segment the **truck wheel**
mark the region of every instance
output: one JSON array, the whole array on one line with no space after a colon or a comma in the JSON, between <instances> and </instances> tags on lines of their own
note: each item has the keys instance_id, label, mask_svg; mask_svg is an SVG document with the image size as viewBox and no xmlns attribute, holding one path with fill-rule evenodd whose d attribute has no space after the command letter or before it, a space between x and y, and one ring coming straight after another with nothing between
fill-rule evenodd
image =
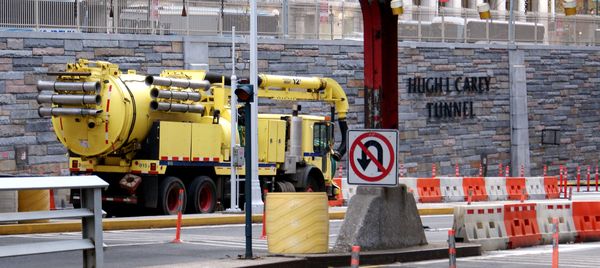
<instances>
[{"instance_id":1,"label":"truck wheel","mask_svg":"<svg viewBox=\"0 0 600 268\"><path fill-rule=\"evenodd\" d=\"M169 176L164 179L161 183L159 187L158 206L160 212L165 215L174 215L178 213L178 207L179 193L180 189L184 189L184 195L182 205L182 211L185 211L186 203L186 198L185 187L182 181L178 177Z\"/></svg>"},{"instance_id":2,"label":"truck wheel","mask_svg":"<svg viewBox=\"0 0 600 268\"><path fill-rule=\"evenodd\" d=\"M190 186L188 200L188 204L190 205L190 209L192 213L210 213L214 212L216 205L216 201L217 197L216 192L216 185L210 177L204 176L200 176L195 178Z\"/></svg>"},{"instance_id":3,"label":"truck wheel","mask_svg":"<svg viewBox=\"0 0 600 268\"><path fill-rule=\"evenodd\" d=\"M305 188L305 192L323 192L325 191L318 182L316 178L312 177L309 177Z\"/></svg>"}]
</instances>

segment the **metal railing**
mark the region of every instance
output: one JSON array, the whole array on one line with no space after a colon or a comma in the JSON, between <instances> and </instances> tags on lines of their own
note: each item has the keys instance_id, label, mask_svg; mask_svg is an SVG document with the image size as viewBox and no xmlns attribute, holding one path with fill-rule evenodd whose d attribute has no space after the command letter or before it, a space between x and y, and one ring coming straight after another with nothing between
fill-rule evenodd
<instances>
[{"instance_id":1,"label":"metal railing","mask_svg":"<svg viewBox=\"0 0 600 268\"><path fill-rule=\"evenodd\" d=\"M68 189L81 189L81 208L49 211L14 212L0 213L0 223L22 221L73 218L81 218L82 226L82 239L52 241L0 246L0 257L6 257L79 250L83 250L83 267L103 267L104 246L103 242L101 189L108 187L108 184L97 176L73 176L71 177L10 177L0 178L0 191L27 190Z\"/></svg>"},{"instance_id":2,"label":"metal railing","mask_svg":"<svg viewBox=\"0 0 600 268\"><path fill-rule=\"evenodd\" d=\"M230 35L231 27L235 26L240 35L248 35L250 15L248 1L232 0L213 1L205 0L186 0L186 16L182 16L182 0L176 0L69 0L0 0L0 31L39 31L62 32L148 34L169 35ZM316 1L261 0L258 4L258 35L264 38L313 39L362 39L362 14L358 0ZM407 6L398 21L399 41L414 41L484 43L508 42L508 11L492 11L492 19L480 20L476 9L433 8L424 6ZM576 45L597 45L600 40L600 16L582 15L571 16L515 12L515 42L545 44Z\"/></svg>"}]
</instances>

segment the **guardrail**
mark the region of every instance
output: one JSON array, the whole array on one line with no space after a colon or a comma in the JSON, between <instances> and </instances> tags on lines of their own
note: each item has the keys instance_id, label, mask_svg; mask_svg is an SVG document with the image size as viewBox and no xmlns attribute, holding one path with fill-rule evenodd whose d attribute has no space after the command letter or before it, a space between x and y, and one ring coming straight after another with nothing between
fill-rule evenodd
<instances>
[{"instance_id":1,"label":"guardrail","mask_svg":"<svg viewBox=\"0 0 600 268\"><path fill-rule=\"evenodd\" d=\"M25 190L66 189L81 189L81 208L49 211L40 211L5 213L0 213L0 223L6 222L53 219L81 218L82 226L82 239L31 243L0 246L0 257L21 256L26 255L79 250L83 250L83 267L103 267L104 258L103 247L103 241L101 197L101 189L108 187L108 183L96 176L74 176L72 177L14 177L0 178L0 191Z\"/></svg>"},{"instance_id":2,"label":"guardrail","mask_svg":"<svg viewBox=\"0 0 600 268\"><path fill-rule=\"evenodd\" d=\"M123 0L101 1L73 1L14 0L0 2L0 31L32 31L55 32L108 33L171 35L230 35L232 26L236 27L237 34L249 35L249 11L248 2L244 0L211 1L207 0L168 0L128 1ZM363 35L363 24L361 8L357 0L338 0L322 1L300 0L260 0L257 4L257 23L258 35L265 38L308 39L342 39L361 40ZM504 43L508 41L509 11L492 10L490 20L480 20L477 9L421 6L405 6L403 15L398 18L398 41L415 41L457 43ZM571 45L594 46L600 44L600 16L578 14L573 16L545 13L515 11L515 42L554 45ZM182 16L184 2L187 16Z\"/></svg>"}]
</instances>

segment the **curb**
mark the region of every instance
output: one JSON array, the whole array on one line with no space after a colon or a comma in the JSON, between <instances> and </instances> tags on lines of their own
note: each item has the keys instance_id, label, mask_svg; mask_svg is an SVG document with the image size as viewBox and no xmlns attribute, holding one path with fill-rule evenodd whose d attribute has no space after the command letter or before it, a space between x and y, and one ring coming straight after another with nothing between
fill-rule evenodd
<instances>
[{"instance_id":1,"label":"curb","mask_svg":"<svg viewBox=\"0 0 600 268\"><path fill-rule=\"evenodd\" d=\"M45 223L38 223L16 224L0 225L0 235L32 234L37 233L77 232L81 231L81 222L73 220ZM135 218L117 218L103 219L103 230L147 229L158 228L171 228L176 226L176 215L171 218L159 217ZM241 214L233 215L224 215L220 214L217 216L208 216L184 215L181 226L225 225L228 224L245 224L245 215ZM438 215L453 214L453 208L429 208L425 209L418 209L420 215ZM345 215L345 211L333 211L329 213L329 219L344 219ZM254 214L252 217L252 223L262 223L262 214Z\"/></svg>"}]
</instances>

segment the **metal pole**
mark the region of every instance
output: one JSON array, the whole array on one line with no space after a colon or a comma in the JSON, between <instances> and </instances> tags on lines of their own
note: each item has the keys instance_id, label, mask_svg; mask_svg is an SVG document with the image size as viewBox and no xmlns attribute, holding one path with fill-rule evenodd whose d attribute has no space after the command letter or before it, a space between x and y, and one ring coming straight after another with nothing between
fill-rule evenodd
<instances>
[{"instance_id":1,"label":"metal pole","mask_svg":"<svg viewBox=\"0 0 600 268\"><path fill-rule=\"evenodd\" d=\"M509 19L508 38L509 44L514 44L514 4L514 0L510 0L509 5L510 10L509 11Z\"/></svg>"},{"instance_id":2,"label":"metal pole","mask_svg":"<svg viewBox=\"0 0 600 268\"><path fill-rule=\"evenodd\" d=\"M230 119L231 127L230 150L230 164L231 169L230 182L230 206L229 211L240 211L237 200L238 195L237 180L237 174L236 165L232 159L233 157L234 150L238 143L236 139L237 129L237 99L234 93L237 86L237 77L235 73L235 47L235 25L232 28L232 70L230 90Z\"/></svg>"},{"instance_id":3,"label":"metal pole","mask_svg":"<svg viewBox=\"0 0 600 268\"><path fill-rule=\"evenodd\" d=\"M289 32L288 27L288 21L289 11L288 0L283 0L282 11L283 29L283 37L287 39L288 37Z\"/></svg>"},{"instance_id":4,"label":"metal pole","mask_svg":"<svg viewBox=\"0 0 600 268\"><path fill-rule=\"evenodd\" d=\"M251 198L252 194L251 183L251 178L253 174L252 157L253 154L251 148L251 135L252 124L251 119L251 107L252 107L250 103L245 103L245 159L246 163L245 186L245 224L246 248L245 259L253 259L252 246L252 224L251 220L252 212L252 205ZM253 94L257 96L257 93ZM256 0L252 0L253 2Z\"/></svg>"},{"instance_id":5,"label":"metal pole","mask_svg":"<svg viewBox=\"0 0 600 268\"><path fill-rule=\"evenodd\" d=\"M251 122L253 126L258 126L257 122L258 114L258 92L259 84L258 86L257 53L257 7L256 0L251 0L250 40L250 83L253 85L255 92L253 101L251 105L252 109L252 113ZM252 190L251 188L254 197L252 200L252 209L255 211L263 211L264 204L261 198L261 193L258 175L258 147L257 128L250 129L252 139L251 142L252 174L251 180Z\"/></svg>"}]
</instances>

